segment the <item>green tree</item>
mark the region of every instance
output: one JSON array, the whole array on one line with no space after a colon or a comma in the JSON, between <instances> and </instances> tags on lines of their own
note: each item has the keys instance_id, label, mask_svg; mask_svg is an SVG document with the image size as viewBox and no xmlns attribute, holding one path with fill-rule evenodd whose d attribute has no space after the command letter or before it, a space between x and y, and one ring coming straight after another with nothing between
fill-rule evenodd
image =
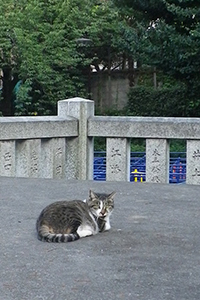
<instances>
[{"instance_id":1,"label":"green tree","mask_svg":"<svg viewBox=\"0 0 200 300\"><path fill-rule=\"evenodd\" d=\"M130 23L131 30L134 25L134 31L140 34L139 47L138 55L142 62L156 67L160 69L166 74L173 76L177 80L185 84L187 92L185 96L187 99L184 110L186 115L195 116L200 116L200 99L199 95L200 87L199 81L200 55L200 5L198 1L190 0L143 0L139 1L133 0L114 0L119 7L123 6L123 14L127 14L127 19ZM135 49L135 45L129 49L130 53L134 53Z\"/></svg>"},{"instance_id":2,"label":"green tree","mask_svg":"<svg viewBox=\"0 0 200 300\"><path fill-rule=\"evenodd\" d=\"M40 113L44 113L44 109L48 114L48 109L45 105L45 100L52 111L52 102L57 97L61 97L60 92L64 94L62 90L63 86L63 80L67 86L68 80L60 74L75 62L70 52L72 47L69 47L69 42L64 40L64 33L61 28L57 24L57 19L61 12L61 8L52 1L2 1L0 8L1 28L0 32L1 46L1 63L3 87L2 94L1 109L4 115L9 115L14 113L14 106L16 106L16 110L23 114ZM13 94L14 86L21 80L19 96L22 99L15 99ZM20 110L20 104L24 108Z\"/></svg>"},{"instance_id":3,"label":"green tree","mask_svg":"<svg viewBox=\"0 0 200 300\"><path fill-rule=\"evenodd\" d=\"M43 1L39 0L2 0L0 8L0 42L1 46L0 67L2 71L3 91L2 89L0 108L4 115L21 114L25 115L38 114L42 115L56 113L56 102L61 99L77 96L89 97L87 86L88 82L89 67L92 63L98 69L100 62L109 69L119 53L115 41L118 33L117 12L111 1L105 1L85 0L81 1L75 0L47 0ZM84 45L81 41L81 38L85 38L89 43Z\"/></svg>"},{"instance_id":4,"label":"green tree","mask_svg":"<svg viewBox=\"0 0 200 300\"><path fill-rule=\"evenodd\" d=\"M15 41L13 40L11 24L13 24L13 13L10 12L14 9L13 1L2 1L0 8L0 59L1 79L3 88L1 92L1 108L5 113L6 115L11 113L12 109L11 104L12 91L14 87L18 80L16 72L16 52ZM6 100L9 99L9 101Z\"/></svg>"}]
</instances>

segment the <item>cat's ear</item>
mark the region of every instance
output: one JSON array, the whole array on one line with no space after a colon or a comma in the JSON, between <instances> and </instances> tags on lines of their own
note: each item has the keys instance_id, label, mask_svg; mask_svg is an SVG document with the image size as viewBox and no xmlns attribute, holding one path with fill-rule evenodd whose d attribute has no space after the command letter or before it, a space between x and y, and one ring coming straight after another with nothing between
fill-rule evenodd
<instances>
[{"instance_id":1,"label":"cat's ear","mask_svg":"<svg viewBox=\"0 0 200 300\"><path fill-rule=\"evenodd\" d=\"M92 200L96 199L97 196L96 195L91 189L89 192L89 198Z\"/></svg>"},{"instance_id":2,"label":"cat's ear","mask_svg":"<svg viewBox=\"0 0 200 300\"><path fill-rule=\"evenodd\" d=\"M114 191L110 194L109 194L108 198L111 200L113 200L113 199L116 194L116 192Z\"/></svg>"}]
</instances>

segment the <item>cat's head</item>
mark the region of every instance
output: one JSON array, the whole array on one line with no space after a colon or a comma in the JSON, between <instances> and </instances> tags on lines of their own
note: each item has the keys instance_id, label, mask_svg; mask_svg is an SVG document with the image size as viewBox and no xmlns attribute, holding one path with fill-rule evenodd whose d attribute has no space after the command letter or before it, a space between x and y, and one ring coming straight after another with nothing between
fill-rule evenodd
<instances>
[{"instance_id":1,"label":"cat's head","mask_svg":"<svg viewBox=\"0 0 200 300\"><path fill-rule=\"evenodd\" d=\"M87 202L92 212L99 218L104 218L112 213L112 212L114 208L114 197L116 193L117 192L113 192L109 194L103 193L96 193L91 190L89 192L89 198Z\"/></svg>"}]
</instances>

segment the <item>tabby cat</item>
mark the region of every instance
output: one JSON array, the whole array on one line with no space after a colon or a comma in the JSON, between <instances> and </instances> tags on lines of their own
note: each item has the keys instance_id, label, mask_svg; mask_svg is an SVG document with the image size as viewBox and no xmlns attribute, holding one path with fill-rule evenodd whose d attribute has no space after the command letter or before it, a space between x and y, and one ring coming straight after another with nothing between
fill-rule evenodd
<instances>
[{"instance_id":1,"label":"tabby cat","mask_svg":"<svg viewBox=\"0 0 200 300\"><path fill-rule=\"evenodd\" d=\"M89 193L89 199L84 201L79 200L65 201L61 201L55 202L43 209L37 221L36 226L39 241L40 240L50 242L68 242L78 240L79 238L97 234L98 232L102 232L110 229L110 221L109 219L114 207L114 199L115 191L110 194L100 193L96 193L90 190Z\"/></svg>"}]
</instances>

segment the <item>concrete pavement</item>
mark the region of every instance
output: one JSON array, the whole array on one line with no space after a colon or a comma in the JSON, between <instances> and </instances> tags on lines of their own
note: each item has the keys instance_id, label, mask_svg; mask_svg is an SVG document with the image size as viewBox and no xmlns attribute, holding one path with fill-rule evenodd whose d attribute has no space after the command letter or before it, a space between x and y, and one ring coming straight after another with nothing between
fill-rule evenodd
<instances>
[{"instance_id":1,"label":"concrete pavement","mask_svg":"<svg viewBox=\"0 0 200 300\"><path fill-rule=\"evenodd\" d=\"M72 181L61 180L10 178L0 177L0 224L1 242L0 260L1 264L0 281L0 300L104 300L128 299L153 300L200 300L200 186L178 185L165 185L141 183L116 182ZM111 192L116 190L115 210L111 218L111 231L65 244L51 244L38 241L36 237L35 224L37 217L44 206L56 200L73 199L83 199L87 197L89 188L99 191Z\"/></svg>"}]
</instances>

